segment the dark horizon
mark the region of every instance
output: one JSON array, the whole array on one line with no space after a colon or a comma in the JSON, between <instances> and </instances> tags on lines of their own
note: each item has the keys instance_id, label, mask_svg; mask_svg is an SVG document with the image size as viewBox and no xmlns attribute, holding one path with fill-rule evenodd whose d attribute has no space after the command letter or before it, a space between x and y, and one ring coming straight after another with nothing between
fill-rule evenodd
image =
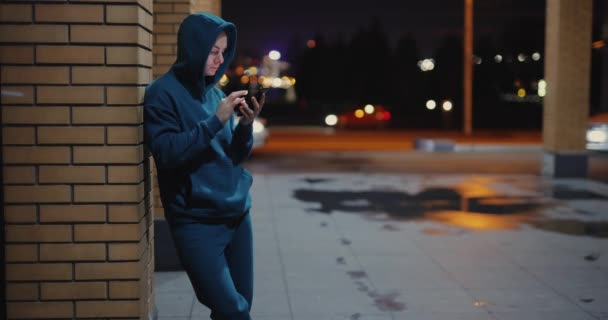
<instances>
[{"instance_id":1,"label":"dark horizon","mask_svg":"<svg viewBox=\"0 0 608 320\"><path fill-rule=\"evenodd\" d=\"M410 35L414 37L422 55L430 57L446 36L452 35L461 36L463 27L464 1L427 0L423 2L405 2L397 0L376 0L372 9L367 1L328 1L314 0L293 2L287 5L277 0L269 0L253 5L253 2L235 0L222 2L222 17L237 24L239 37L238 44L240 52L251 52L262 55L271 50L286 51L292 41L299 38L302 42L320 35L330 42L338 40L347 41L360 29L367 29L374 19L378 19L387 35L390 46L395 46L400 37ZM524 0L475 1L475 31L477 36L501 34L522 19L544 21L545 9L545 0L528 1Z\"/></svg>"}]
</instances>

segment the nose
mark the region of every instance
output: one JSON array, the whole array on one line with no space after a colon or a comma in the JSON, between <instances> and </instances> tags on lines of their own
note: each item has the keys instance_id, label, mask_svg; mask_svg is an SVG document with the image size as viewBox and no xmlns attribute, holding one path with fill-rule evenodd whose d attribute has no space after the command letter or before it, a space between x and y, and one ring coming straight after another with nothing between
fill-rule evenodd
<instances>
[{"instance_id":1,"label":"nose","mask_svg":"<svg viewBox=\"0 0 608 320\"><path fill-rule=\"evenodd\" d=\"M219 65L220 64L224 62L224 58L222 54L219 54L218 56L217 54L216 61Z\"/></svg>"}]
</instances>

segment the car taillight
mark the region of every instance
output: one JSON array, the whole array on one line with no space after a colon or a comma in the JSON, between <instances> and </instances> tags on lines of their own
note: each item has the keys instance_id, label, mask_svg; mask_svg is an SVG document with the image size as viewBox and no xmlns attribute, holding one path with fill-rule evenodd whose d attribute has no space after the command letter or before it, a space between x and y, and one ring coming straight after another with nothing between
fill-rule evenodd
<instances>
[{"instance_id":1,"label":"car taillight","mask_svg":"<svg viewBox=\"0 0 608 320\"><path fill-rule=\"evenodd\" d=\"M380 111L375 114L375 118L380 121L386 121L390 120L391 116L390 112L386 111Z\"/></svg>"},{"instance_id":2,"label":"car taillight","mask_svg":"<svg viewBox=\"0 0 608 320\"><path fill-rule=\"evenodd\" d=\"M384 120L388 121L389 120L391 119L391 116L390 112L387 111L383 113Z\"/></svg>"}]
</instances>

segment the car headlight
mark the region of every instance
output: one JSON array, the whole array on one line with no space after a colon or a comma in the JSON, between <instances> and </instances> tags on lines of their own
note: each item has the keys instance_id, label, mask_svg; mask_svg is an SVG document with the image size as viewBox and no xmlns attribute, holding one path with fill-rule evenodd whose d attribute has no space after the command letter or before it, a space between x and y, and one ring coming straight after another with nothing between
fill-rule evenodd
<instances>
[{"instance_id":1,"label":"car headlight","mask_svg":"<svg viewBox=\"0 0 608 320\"><path fill-rule=\"evenodd\" d=\"M608 133L605 129L601 128L592 128L587 131L586 137L588 142L597 143L604 143L608 142Z\"/></svg>"},{"instance_id":2,"label":"car headlight","mask_svg":"<svg viewBox=\"0 0 608 320\"><path fill-rule=\"evenodd\" d=\"M256 133L260 133L264 131L265 129L265 125L260 122L259 120L255 119L253 123L253 132Z\"/></svg>"},{"instance_id":3,"label":"car headlight","mask_svg":"<svg viewBox=\"0 0 608 320\"><path fill-rule=\"evenodd\" d=\"M325 117L325 124L329 126L335 126L338 122L338 118L337 116L333 114L330 114Z\"/></svg>"}]
</instances>

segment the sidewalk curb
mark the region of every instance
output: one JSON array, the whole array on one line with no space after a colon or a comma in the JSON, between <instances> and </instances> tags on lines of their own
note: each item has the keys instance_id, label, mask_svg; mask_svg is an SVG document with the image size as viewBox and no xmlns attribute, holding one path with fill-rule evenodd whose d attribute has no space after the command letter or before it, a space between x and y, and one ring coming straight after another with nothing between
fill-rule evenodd
<instances>
[{"instance_id":1,"label":"sidewalk curb","mask_svg":"<svg viewBox=\"0 0 608 320\"><path fill-rule=\"evenodd\" d=\"M506 144L484 143L458 143L451 139L418 138L414 138L414 150L432 152L438 151L439 152L499 152L503 151L514 152L539 152L543 150L543 144L512 144L504 143Z\"/></svg>"},{"instance_id":2,"label":"sidewalk curb","mask_svg":"<svg viewBox=\"0 0 608 320\"><path fill-rule=\"evenodd\" d=\"M543 146L539 144L515 144L511 145L507 144L503 144L499 145L495 144L456 144L454 151L459 152L493 152L498 151L521 152L543 152Z\"/></svg>"}]
</instances>

